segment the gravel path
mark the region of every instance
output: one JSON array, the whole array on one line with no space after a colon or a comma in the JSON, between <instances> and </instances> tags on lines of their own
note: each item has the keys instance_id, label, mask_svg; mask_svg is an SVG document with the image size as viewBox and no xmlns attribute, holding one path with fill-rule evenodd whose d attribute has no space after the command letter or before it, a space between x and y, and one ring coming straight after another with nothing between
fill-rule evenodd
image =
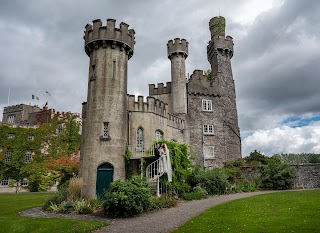
<instances>
[{"instance_id":1,"label":"gravel path","mask_svg":"<svg viewBox=\"0 0 320 233\"><path fill-rule=\"evenodd\" d=\"M171 208L151 211L132 218L125 218L111 219L88 215L54 214L56 213L46 212L42 211L40 207L30 209L19 213L22 216L48 218L64 218L84 220L98 220L107 222L111 224L94 232L97 233L106 233L110 232L115 233L155 233L162 233L171 232L192 218L198 215L208 209L219 204L233 200L267 193L276 192L274 191L259 191L261 192L244 193L240 193L225 195L215 196L200 200L193 201L179 202L176 206Z\"/></svg>"},{"instance_id":2,"label":"gravel path","mask_svg":"<svg viewBox=\"0 0 320 233\"><path fill-rule=\"evenodd\" d=\"M181 202L176 206L172 208L148 212L135 217L123 219L114 219L109 226L102 228L94 233L105 233L109 232L116 233L160 233L171 232L177 228L182 225L190 219L198 215L208 209L212 207L228 201L267 193L276 192L274 191L263 191L259 192L245 193L240 193L225 195L215 196L205 199L195 201Z\"/></svg>"}]
</instances>

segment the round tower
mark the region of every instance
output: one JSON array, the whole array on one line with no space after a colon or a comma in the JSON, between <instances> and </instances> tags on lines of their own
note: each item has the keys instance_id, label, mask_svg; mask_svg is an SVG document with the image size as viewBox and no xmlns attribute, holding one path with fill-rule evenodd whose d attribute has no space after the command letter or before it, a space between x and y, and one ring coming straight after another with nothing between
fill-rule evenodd
<instances>
[{"instance_id":1,"label":"round tower","mask_svg":"<svg viewBox=\"0 0 320 233\"><path fill-rule=\"evenodd\" d=\"M218 16L211 19L209 23L209 27L211 34L211 39L207 47L207 54L208 60L211 65L211 70L212 80L216 83L216 87L218 91L219 97L217 104L221 113L221 119L223 123L223 128L215 130L215 134L220 134L223 139L221 144L217 146L217 150L223 156L225 160L233 160L241 158L241 144L240 131L238 125L238 121L236 101L235 85L232 72L231 59L233 56L233 38L229 36L225 36L226 21L224 17Z\"/></svg>"},{"instance_id":2,"label":"round tower","mask_svg":"<svg viewBox=\"0 0 320 233\"><path fill-rule=\"evenodd\" d=\"M173 40L168 40L167 47L168 57L171 61L171 112L175 115L177 115L184 118L187 113L187 104L186 85L186 81L185 60L188 55L188 42L184 39L176 38Z\"/></svg>"},{"instance_id":3,"label":"round tower","mask_svg":"<svg viewBox=\"0 0 320 233\"><path fill-rule=\"evenodd\" d=\"M125 180L125 171L124 156L126 147L127 131L127 76L128 60L132 57L135 41L135 33L133 29L128 29L129 25L120 22L120 28L115 28L115 20L111 19L107 19L107 26L102 26L101 19L93 20L93 24L87 24L84 31L85 50L86 54L90 57L89 70L87 103L83 104L83 117L84 121L81 145L80 176L83 178L84 184L81 195L87 198L93 198L97 195L103 195L103 190L108 187L113 180Z\"/></svg>"}]
</instances>

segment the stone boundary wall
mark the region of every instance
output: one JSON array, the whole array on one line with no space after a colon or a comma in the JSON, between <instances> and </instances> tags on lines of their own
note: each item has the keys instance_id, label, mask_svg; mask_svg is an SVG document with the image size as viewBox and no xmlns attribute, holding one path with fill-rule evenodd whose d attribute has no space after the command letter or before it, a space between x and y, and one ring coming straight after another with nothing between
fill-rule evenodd
<instances>
[{"instance_id":1,"label":"stone boundary wall","mask_svg":"<svg viewBox=\"0 0 320 233\"><path fill-rule=\"evenodd\" d=\"M291 165L291 167L293 167L295 171L293 188L295 189L306 188L320 188L320 163L315 163L313 164L307 164Z\"/></svg>"},{"instance_id":2,"label":"stone boundary wall","mask_svg":"<svg viewBox=\"0 0 320 233\"><path fill-rule=\"evenodd\" d=\"M306 164L290 165L294 170L294 179L292 188L294 189L315 188L320 188L320 163L309 163L311 164ZM245 176L250 179L261 175L261 167L259 166L251 167L253 166L244 166L240 168L244 173Z\"/></svg>"}]
</instances>

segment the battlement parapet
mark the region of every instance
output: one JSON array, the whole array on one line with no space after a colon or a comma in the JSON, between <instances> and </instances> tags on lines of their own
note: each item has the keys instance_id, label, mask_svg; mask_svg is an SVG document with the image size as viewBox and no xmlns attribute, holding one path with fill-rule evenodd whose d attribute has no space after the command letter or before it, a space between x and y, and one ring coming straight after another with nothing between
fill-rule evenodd
<instances>
[{"instance_id":1,"label":"battlement parapet","mask_svg":"<svg viewBox=\"0 0 320 233\"><path fill-rule=\"evenodd\" d=\"M92 25L88 23L85 27L84 35L85 47L85 51L88 56L90 56L90 54L94 49L98 49L101 46L106 49L107 44L111 44L112 48L115 48L116 45L120 47L123 51L124 48L127 51L129 59L132 57L134 48L135 40L135 31L132 29L128 29L129 25L125 23L121 22L120 24L120 28L115 27L116 20L112 19L107 19L107 25L102 27L102 21L99 19L94 20Z\"/></svg>"},{"instance_id":2,"label":"battlement parapet","mask_svg":"<svg viewBox=\"0 0 320 233\"><path fill-rule=\"evenodd\" d=\"M145 103L143 100L143 96L139 96L137 97L138 101L136 101L136 96L134 95L127 95L128 101L128 111L131 112L140 112L153 113L161 116L167 119L167 125L181 130L185 129L185 120L182 119L173 115L168 112L168 104L162 101L150 96L147 97L147 101Z\"/></svg>"},{"instance_id":3,"label":"battlement parapet","mask_svg":"<svg viewBox=\"0 0 320 233\"><path fill-rule=\"evenodd\" d=\"M216 79L214 74L213 73L211 79L206 76L203 70L194 70L193 73L188 81L188 94L194 94L211 95L218 96L220 95L219 90L219 84L217 79Z\"/></svg>"},{"instance_id":4,"label":"battlement parapet","mask_svg":"<svg viewBox=\"0 0 320 233\"><path fill-rule=\"evenodd\" d=\"M135 101L136 98L135 95L128 95L128 109L129 111L138 112L147 112L154 113L161 116L166 117L166 116L168 112L168 104L164 102L153 97L148 96L146 102L143 101L143 96L138 96L138 101Z\"/></svg>"},{"instance_id":5,"label":"battlement parapet","mask_svg":"<svg viewBox=\"0 0 320 233\"><path fill-rule=\"evenodd\" d=\"M18 104L20 105L15 105L4 107L4 111L3 112L4 114L14 112L23 111L24 109L24 107L34 108L36 111L40 111L42 109L37 106L34 106L22 104Z\"/></svg>"},{"instance_id":6,"label":"battlement parapet","mask_svg":"<svg viewBox=\"0 0 320 233\"><path fill-rule=\"evenodd\" d=\"M215 56L218 53L224 56L231 58L233 57L233 47L234 43L233 42L233 38L230 36L225 37L219 36L214 36L209 42L208 46L207 47L207 52L208 60L210 61L214 55Z\"/></svg>"},{"instance_id":7,"label":"battlement parapet","mask_svg":"<svg viewBox=\"0 0 320 233\"><path fill-rule=\"evenodd\" d=\"M167 125L171 127L176 128L182 131L182 133L184 129L185 131L185 120L176 116L172 115L173 114L168 114L168 121Z\"/></svg>"},{"instance_id":8,"label":"battlement parapet","mask_svg":"<svg viewBox=\"0 0 320 233\"><path fill-rule=\"evenodd\" d=\"M170 94L171 92L171 82L166 82L166 86L165 87L163 83L158 83L157 86L157 88L155 84L149 84L149 95L155 95Z\"/></svg>"},{"instance_id":9,"label":"battlement parapet","mask_svg":"<svg viewBox=\"0 0 320 233\"><path fill-rule=\"evenodd\" d=\"M186 39L175 38L173 42L173 40L169 40L167 44L167 47L168 57L171 61L172 55L177 54L182 54L186 59L188 56L188 41L187 43Z\"/></svg>"}]
</instances>

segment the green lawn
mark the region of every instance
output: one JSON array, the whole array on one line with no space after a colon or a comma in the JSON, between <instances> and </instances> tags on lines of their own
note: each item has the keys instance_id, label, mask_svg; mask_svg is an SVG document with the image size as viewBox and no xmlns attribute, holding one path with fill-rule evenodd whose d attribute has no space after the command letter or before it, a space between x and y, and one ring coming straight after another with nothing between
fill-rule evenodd
<instances>
[{"instance_id":1,"label":"green lawn","mask_svg":"<svg viewBox=\"0 0 320 233\"><path fill-rule=\"evenodd\" d=\"M236 200L223 204L219 205L208 210L189 221L174 232L220 232L234 232L238 233L243 232L247 233L252 232L256 233L258 232L269 233L279 232L283 233L288 232L295 232L299 233L308 232L313 233L320 232L320 190L310 190L306 191L292 191L275 193L262 195Z\"/></svg>"},{"instance_id":2,"label":"green lawn","mask_svg":"<svg viewBox=\"0 0 320 233\"><path fill-rule=\"evenodd\" d=\"M43 205L44 203L52 194L48 193L25 193L21 194L0 194L0 232L53 232L57 233L64 232L90 232L108 224L98 221L85 221L81 220L61 219L33 218L17 216L19 215L17 213L23 210Z\"/></svg>"}]
</instances>

